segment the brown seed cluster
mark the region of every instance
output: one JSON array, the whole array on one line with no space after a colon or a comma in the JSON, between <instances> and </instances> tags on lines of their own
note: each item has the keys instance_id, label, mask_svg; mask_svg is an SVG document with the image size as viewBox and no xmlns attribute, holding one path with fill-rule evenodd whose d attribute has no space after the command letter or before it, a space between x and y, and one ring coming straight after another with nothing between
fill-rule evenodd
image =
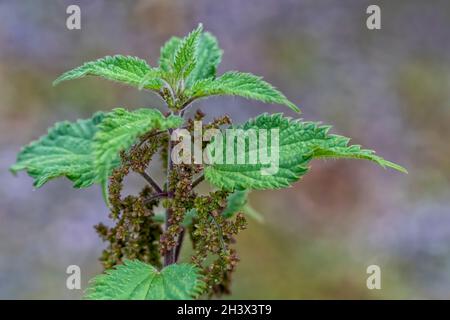
<instances>
[{"instance_id":1,"label":"brown seed cluster","mask_svg":"<svg viewBox=\"0 0 450 320\"><path fill-rule=\"evenodd\" d=\"M225 125L229 125L231 124L231 120L229 116L225 115L222 116L217 118L216 118L211 122L204 125L203 126L203 130L215 128L218 129L220 126ZM195 115L193 119L189 119L187 123L187 127L186 127L188 131L193 132L194 128L194 121L200 121L204 119L205 115L201 110L197 110Z\"/></svg>"},{"instance_id":2,"label":"brown seed cluster","mask_svg":"<svg viewBox=\"0 0 450 320\"><path fill-rule=\"evenodd\" d=\"M109 269L115 265L122 263L123 258L132 259L137 259L157 266L161 266L159 250L159 239L162 232L160 225L154 221L154 214L153 210L158 204L158 200L148 201L148 200L154 192L148 185L143 189L138 196L128 196L122 199L121 194L124 178L131 170L139 173L144 171L159 146L158 140L154 136L143 143L135 146L127 153L121 152L121 166L115 169L110 179L109 186L109 201L111 209L110 217L112 218L115 224L112 228L100 223L95 227L98 233L103 240L109 243L108 247L104 250L100 259L105 269Z\"/></svg>"},{"instance_id":3,"label":"brown seed cluster","mask_svg":"<svg viewBox=\"0 0 450 320\"><path fill-rule=\"evenodd\" d=\"M163 231L160 221L155 220L154 210L160 203L162 194L150 186L146 186L137 196L121 197L124 179L130 172L144 173L155 153L159 151L165 168L167 168L169 135L163 132L151 131L141 137L140 141L128 151L121 153L121 165L113 171L109 183L109 200L111 211L110 216L114 223L111 228L100 223L95 227L101 238L109 244L100 257L105 270L122 263L123 259L137 259L160 268L162 267L162 255L169 255L176 263L185 232L189 233L194 250L193 262L204 272L208 296L226 294L230 293L231 276L239 259L235 250L231 246L235 241L235 236L248 225L242 213L238 213L233 220L225 218L222 213L227 204L228 191L216 191L200 197L193 188L193 182L203 169L202 165L170 165L170 175L163 189L164 199L161 204L166 208L167 230ZM203 126L203 130L231 124L229 117L223 116ZM188 120L186 128L192 133L194 129L194 120L201 121L205 116L201 111L197 111L193 118ZM185 215L192 209L197 213L186 227ZM164 92L166 96L170 97L170 92Z\"/></svg>"},{"instance_id":4,"label":"brown seed cluster","mask_svg":"<svg viewBox=\"0 0 450 320\"><path fill-rule=\"evenodd\" d=\"M242 213L238 213L234 221L223 217L222 212L226 206L226 200L229 193L222 191L211 192L208 196L200 196L195 199L195 208L198 215L190 229L191 238L194 246L195 254L192 258L193 262L204 271L205 276L210 295L215 295L230 294L231 275L234 270L239 259L234 248L229 247L235 242L235 236L240 231L247 227L247 223ZM217 257L214 261L208 265L207 261L209 257Z\"/></svg>"},{"instance_id":5,"label":"brown seed cluster","mask_svg":"<svg viewBox=\"0 0 450 320\"><path fill-rule=\"evenodd\" d=\"M165 205L169 211L168 222L168 228L160 238L160 250L162 254L164 254L173 249L179 242L183 233L183 228L181 225L184 219L186 212L193 208L196 193L192 189L192 182L194 175L198 173L202 168L198 166L181 164L181 165L174 165L169 180L169 189L170 197L165 203Z\"/></svg>"}]
</instances>

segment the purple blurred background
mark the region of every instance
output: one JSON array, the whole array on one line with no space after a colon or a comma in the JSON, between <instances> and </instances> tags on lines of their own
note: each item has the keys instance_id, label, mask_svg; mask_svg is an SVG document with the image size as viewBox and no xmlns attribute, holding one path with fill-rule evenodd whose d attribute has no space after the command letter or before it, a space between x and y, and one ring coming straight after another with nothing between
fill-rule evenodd
<instances>
[{"instance_id":1,"label":"purple blurred background","mask_svg":"<svg viewBox=\"0 0 450 320\"><path fill-rule=\"evenodd\" d=\"M50 84L59 74L86 61L113 54L137 55L156 65L160 46L172 35L183 36L202 21L205 28L215 34L225 52L219 73L232 69L256 73L277 86L303 110L303 118L333 124L335 133L353 137L353 142L377 150L379 154L406 167L410 173L406 175L380 168L368 162L350 160L314 162L311 171L301 182L286 190L251 193L251 205L265 216L265 225L250 221L250 227L240 235L237 247L242 260L234 279L232 298L342 298L450 298L450 150L448 143L450 128L450 1L269 0L185 1L179 0L87 1L0 0L0 298L79 299L83 291L66 289L66 266L73 264L81 266L83 289L89 278L102 271L97 259L104 245L91 226L109 219L98 187L76 191L66 179L53 180L39 190L33 190L31 179L24 172L14 177L8 170L21 146L39 137L56 121L88 117L94 112L120 106L131 108L146 106L162 107L161 102L151 94L105 81L91 78L65 83L55 88ZM286 112L286 108L227 97L200 101L194 105L214 117L225 112L239 122L263 112ZM379 4L382 11L382 30L370 31L366 28L366 9L369 4ZM81 5L82 30L66 30L66 7L71 4ZM366 286L366 267L372 264L380 265L382 273L382 290L368 290ZM128 181L130 190L138 188L142 181L132 178Z\"/></svg>"}]
</instances>

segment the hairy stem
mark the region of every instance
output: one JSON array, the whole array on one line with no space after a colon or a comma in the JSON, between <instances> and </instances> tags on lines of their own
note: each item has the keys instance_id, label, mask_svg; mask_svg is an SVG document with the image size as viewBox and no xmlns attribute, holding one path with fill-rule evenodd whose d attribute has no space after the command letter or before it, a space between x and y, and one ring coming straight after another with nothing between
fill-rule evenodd
<instances>
[{"instance_id":1,"label":"hairy stem","mask_svg":"<svg viewBox=\"0 0 450 320\"><path fill-rule=\"evenodd\" d=\"M145 172L141 172L140 174L151 186L157 193L161 193L163 192L162 190L156 182Z\"/></svg>"},{"instance_id":2,"label":"hairy stem","mask_svg":"<svg viewBox=\"0 0 450 320\"><path fill-rule=\"evenodd\" d=\"M184 115L185 111L191 107L192 103L195 99L196 98L191 98L189 99L181 106L180 111L181 115Z\"/></svg>"},{"instance_id":3,"label":"hairy stem","mask_svg":"<svg viewBox=\"0 0 450 320\"><path fill-rule=\"evenodd\" d=\"M192 185L192 189L194 188L201 183L204 179L205 178L203 174L202 175L198 177L198 178L193 181Z\"/></svg>"},{"instance_id":4,"label":"hairy stem","mask_svg":"<svg viewBox=\"0 0 450 320\"><path fill-rule=\"evenodd\" d=\"M139 141L138 147L141 147L145 142L152 137L153 137L162 133L167 132L165 131L156 131L145 135L140 142Z\"/></svg>"},{"instance_id":5,"label":"hairy stem","mask_svg":"<svg viewBox=\"0 0 450 320\"><path fill-rule=\"evenodd\" d=\"M152 196L145 200L145 204L148 204L154 200L160 198L164 198L169 196L169 193L167 192L160 192L162 193L157 193L152 195Z\"/></svg>"}]
</instances>

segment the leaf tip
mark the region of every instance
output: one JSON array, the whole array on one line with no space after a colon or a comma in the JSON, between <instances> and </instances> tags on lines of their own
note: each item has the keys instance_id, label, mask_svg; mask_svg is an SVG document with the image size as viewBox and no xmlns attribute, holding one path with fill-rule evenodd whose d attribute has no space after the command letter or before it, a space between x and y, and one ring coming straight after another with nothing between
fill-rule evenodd
<instances>
[{"instance_id":1,"label":"leaf tip","mask_svg":"<svg viewBox=\"0 0 450 320\"><path fill-rule=\"evenodd\" d=\"M19 169L17 163L16 163L12 165L8 168L8 171L15 176L17 176L17 172L21 170L20 167Z\"/></svg>"},{"instance_id":2,"label":"leaf tip","mask_svg":"<svg viewBox=\"0 0 450 320\"><path fill-rule=\"evenodd\" d=\"M196 32L200 32L199 33L203 31L203 23L201 22L199 22L197 28L196 27Z\"/></svg>"},{"instance_id":3,"label":"leaf tip","mask_svg":"<svg viewBox=\"0 0 450 320\"><path fill-rule=\"evenodd\" d=\"M409 174L408 170L404 167L395 163L388 161L387 160L386 166L398 171L405 174Z\"/></svg>"},{"instance_id":4,"label":"leaf tip","mask_svg":"<svg viewBox=\"0 0 450 320\"><path fill-rule=\"evenodd\" d=\"M291 105L289 105L293 111L299 114L302 114L302 112L299 107L292 103L289 104Z\"/></svg>"}]
</instances>

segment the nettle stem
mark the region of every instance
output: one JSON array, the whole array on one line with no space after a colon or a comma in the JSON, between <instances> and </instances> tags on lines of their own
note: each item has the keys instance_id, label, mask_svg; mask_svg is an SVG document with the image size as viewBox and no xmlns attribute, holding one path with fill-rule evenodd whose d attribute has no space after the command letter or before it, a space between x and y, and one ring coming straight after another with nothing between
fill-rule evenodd
<instances>
[{"instance_id":1,"label":"nettle stem","mask_svg":"<svg viewBox=\"0 0 450 320\"><path fill-rule=\"evenodd\" d=\"M169 128L168 133L169 133L168 146L168 150L167 171L166 188L169 200L173 198L172 190L170 190L171 178L172 171L173 167L173 164L171 156L173 146L172 144L171 137L173 130ZM176 262L175 255L175 249L170 249L165 252L164 259L164 266L170 265ZM172 207L171 209L172 204L170 200L166 213L165 226L165 230L167 233L171 225Z\"/></svg>"},{"instance_id":2,"label":"nettle stem","mask_svg":"<svg viewBox=\"0 0 450 320\"><path fill-rule=\"evenodd\" d=\"M168 206L166 210L166 215L165 230L167 233L171 225L172 220L171 220L173 211L172 208L173 203L169 200L173 199L174 194L170 187L172 182L173 163L171 155L173 148L173 144L171 140L171 136L173 132L173 129L169 129L168 132L169 136L168 147L167 174L166 187L166 194L169 201ZM179 257L179 256L184 238L185 230L183 227L176 240L176 245L172 248L166 251L164 255L164 266L176 263ZM190 101L184 105L182 110L174 111L173 114L183 117L187 107L192 102ZM204 180L204 176L202 175L192 183L192 189Z\"/></svg>"},{"instance_id":3,"label":"nettle stem","mask_svg":"<svg viewBox=\"0 0 450 320\"><path fill-rule=\"evenodd\" d=\"M192 189L193 189L203 181L205 177L204 177L203 173L202 175L197 178L197 179L193 181L192 185Z\"/></svg>"},{"instance_id":4,"label":"nettle stem","mask_svg":"<svg viewBox=\"0 0 450 320\"><path fill-rule=\"evenodd\" d=\"M141 176L148 182L155 191L159 194L163 193L162 189L159 186L146 172L140 172Z\"/></svg>"}]
</instances>

